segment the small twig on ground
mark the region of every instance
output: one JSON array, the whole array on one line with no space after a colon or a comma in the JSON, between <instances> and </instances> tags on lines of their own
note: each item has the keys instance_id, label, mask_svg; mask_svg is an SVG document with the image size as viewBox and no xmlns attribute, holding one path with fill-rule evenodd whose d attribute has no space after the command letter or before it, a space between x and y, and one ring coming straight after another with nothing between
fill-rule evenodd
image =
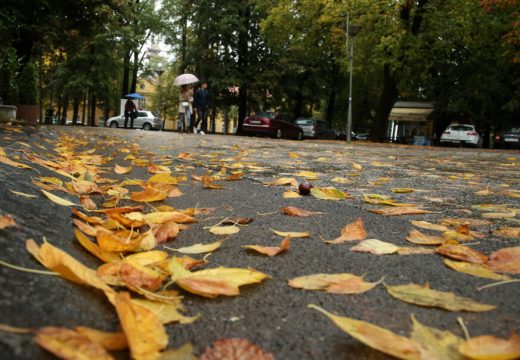
<instances>
[{"instance_id":1,"label":"small twig on ground","mask_svg":"<svg viewBox=\"0 0 520 360\"><path fill-rule=\"evenodd\" d=\"M470 335L468 330L464 322L463 318L459 316L458 318L457 316L457 321L458 323L461 327L463 331L464 335L467 341L468 340L470 339Z\"/></svg>"},{"instance_id":2,"label":"small twig on ground","mask_svg":"<svg viewBox=\"0 0 520 360\"><path fill-rule=\"evenodd\" d=\"M22 267L0 260L0 265L5 266L5 267L24 272L41 274L46 275L58 275L60 274L54 272L42 270L32 269Z\"/></svg>"},{"instance_id":3,"label":"small twig on ground","mask_svg":"<svg viewBox=\"0 0 520 360\"><path fill-rule=\"evenodd\" d=\"M520 279L510 279L512 280L507 280L489 284L479 287L477 287L477 290L480 291L493 287L497 286L502 285L513 283L520 282Z\"/></svg>"}]
</instances>

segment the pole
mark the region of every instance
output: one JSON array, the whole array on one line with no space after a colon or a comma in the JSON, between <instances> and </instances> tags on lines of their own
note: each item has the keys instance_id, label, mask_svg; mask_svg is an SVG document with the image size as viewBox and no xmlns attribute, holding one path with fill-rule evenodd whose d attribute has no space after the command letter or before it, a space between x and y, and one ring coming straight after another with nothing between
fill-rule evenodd
<instances>
[{"instance_id":1,"label":"pole","mask_svg":"<svg viewBox=\"0 0 520 360\"><path fill-rule=\"evenodd\" d=\"M346 132L347 130L346 138L348 143L351 143L351 139L352 117L352 88L353 78L352 74L353 56L353 41L351 41L351 44L349 60L350 64L349 75L349 101L348 110L347 123L347 127Z\"/></svg>"}]
</instances>

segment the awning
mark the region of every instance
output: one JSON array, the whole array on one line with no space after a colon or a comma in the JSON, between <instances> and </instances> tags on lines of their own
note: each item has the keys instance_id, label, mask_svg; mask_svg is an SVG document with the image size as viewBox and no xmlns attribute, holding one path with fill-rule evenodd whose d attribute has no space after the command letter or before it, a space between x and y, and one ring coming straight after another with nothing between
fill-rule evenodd
<instances>
[{"instance_id":1,"label":"awning","mask_svg":"<svg viewBox=\"0 0 520 360\"><path fill-rule=\"evenodd\" d=\"M132 99L144 99L146 98L142 95L138 93L133 93L125 95L125 98Z\"/></svg>"},{"instance_id":2,"label":"awning","mask_svg":"<svg viewBox=\"0 0 520 360\"><path fill-rule=\"evenodd\" d=\"M423 102L401 101L397 101L391 111L389 118L389 121L421 122L426 122L429 116L433 110L433 103Z\"/></svg>"}]
</instances>

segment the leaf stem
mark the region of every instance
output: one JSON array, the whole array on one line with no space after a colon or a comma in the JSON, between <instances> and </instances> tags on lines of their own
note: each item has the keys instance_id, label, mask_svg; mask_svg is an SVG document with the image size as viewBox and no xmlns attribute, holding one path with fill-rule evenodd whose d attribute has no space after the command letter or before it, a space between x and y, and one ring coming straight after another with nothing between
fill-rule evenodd
<instances>
[{"instance_id":1,"label":"leaf stem","mask_svg":"<svg viewBox=\"0 0 520 360\"><path fill-rule=\"evenodd\" d=\"M458 318L457 316L457 321L458 323L461 327L463 331L464 335L467 341L468 340L470 339L470 335L468 330L464 322L463 318L459 316Z\"/></svg>"},{"instance_id":2,"label":"leaf stem","mask_svg":"<svg viewBox=\"0 0 520 360\"><path fill-rule=\"evenodd\" d=\"M57 273L49 271L33 269L26 268L11 264L2 260L0 260L0 265L4 266L11 269L24 272L40 274L47 275L58 275Z\"/></svg>"},{"instance_id":3,"label":"leaf stem","mask_svg":"<svg viewBox=\"0 0 520 360\"><path fill-rule=\"evenodd\" d=\"M512 279L510 280L506 280L498 282L485 285L477 288L478 291L480 291L493 287L506 284L520 282L520 279Z\"/></svg>"}]
</instances>

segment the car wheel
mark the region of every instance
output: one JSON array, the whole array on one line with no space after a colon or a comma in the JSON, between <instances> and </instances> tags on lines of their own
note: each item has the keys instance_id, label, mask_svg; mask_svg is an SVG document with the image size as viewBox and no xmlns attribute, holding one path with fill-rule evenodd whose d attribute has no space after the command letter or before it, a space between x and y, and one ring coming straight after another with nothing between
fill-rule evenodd
<instances>
[{"instance_id":1,"label":"car wheel","mask_svg":"<svg viewBox=\"0 0 520 360\"><path fill-rule=\"evenodd\" d=\"M299 141L303 140L303 132L301 131L298 133L297 140L301 140Z\"/></svg>"},{"instance_id":2,"label":"car wheel","mask_svg":"<svg viewBox=\"0 0 520 360\"><path fill-rule=\"evenodd\" d=\"M118 124L117 121L112 121L110 124L110 128L118 128Z\"/></svg>"},{"instance_id":3,"label":"car wheel","mask_svg":"<svg viewBox=\"0 0 520 360\"><path fill-rule=\"evenodd\" d=\"M143 126L143 130L144 130L148 131L152 129L152 128L151 124L147 123L146 122Z\"/></svg>"},{"instance_id":4,"label":"car wheel","mask_svg":"<svg viewBox=\"0 0 520 360\"><path fill-rule=\"evenodd\" d=\"M276 137L277 139L281 139L282 137L282 130L280 129L278 129L276 133Z\"/></svg>"}]
</instances>

